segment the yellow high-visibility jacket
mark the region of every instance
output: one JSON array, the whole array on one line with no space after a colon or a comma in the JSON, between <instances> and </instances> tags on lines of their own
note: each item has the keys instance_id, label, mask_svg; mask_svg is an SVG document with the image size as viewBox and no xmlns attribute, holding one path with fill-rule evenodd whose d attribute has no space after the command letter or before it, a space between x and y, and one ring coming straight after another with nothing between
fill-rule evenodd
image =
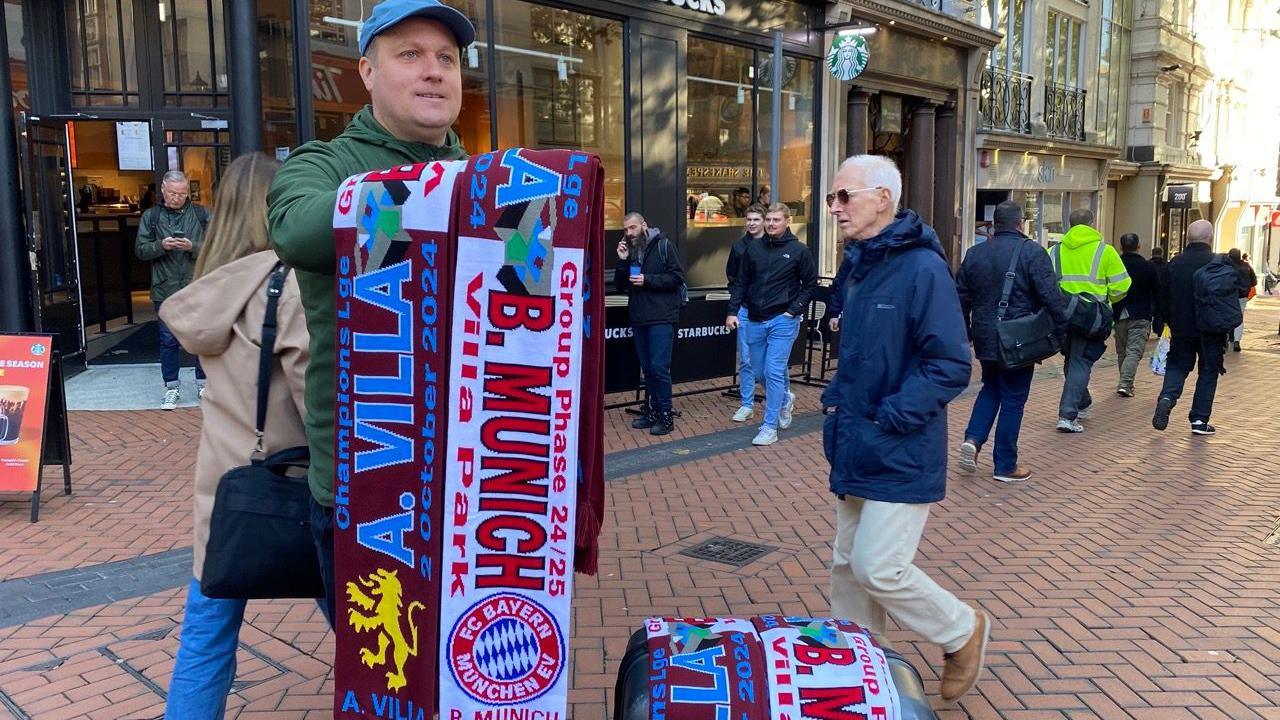
<instances>
[{"instance_id":1,"label":"yellow high-visibility jacket","mask_svg":"<svg viewBox=\"0 0 1280 720\"><path fill-rule=\"evenodd\" d=\"M1124 298L1131 285L1131 280L1118 252L1110 245L1105 242L1098 230L1086 225L1077 225L1070 228L1060 243L1049 250L1062 291L1069 294L1088 295L1100 300L1106 300L1113 304Z\"/></svg>"}]
</instances>

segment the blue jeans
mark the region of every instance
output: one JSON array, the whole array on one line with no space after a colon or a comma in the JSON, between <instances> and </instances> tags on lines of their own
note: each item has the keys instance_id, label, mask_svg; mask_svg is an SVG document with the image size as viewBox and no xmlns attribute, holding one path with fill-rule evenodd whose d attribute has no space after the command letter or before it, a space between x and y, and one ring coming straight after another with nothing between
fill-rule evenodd
<instances>
[{"instance_id":1,"label":"blue jeans","mask_svg":"<svg viewBox=\"0 0 1280 720\"><path fill-rule=\"evenodd\" d=\"M1063 352L1065 356L1064 367L1064 388L1060 399L1059 418L1076 420L1079 411L1086 409L1092 405L1092 398L1088 388L1092 367L1105 352L1105 339L1090 339L1076 334L1068 333Z\"/></svg>"},{"instance_id":2,"label":"blue jeans","mask_svg":"<svg viewBox=\"0 0 1280 720\"><path fill-rule=\"evenodd\" d=\"M995 474L1005 474L1015 472L1018 464L1018 452L1017 445L1025 409L1035 369L1034 365L1015 370L1003 370L998 362L982 360L982 388L974 402L968 427L965 432L965 438L973 441L980 446L986 443L993 425L997 425L992 453Z\"/></svg>"},{"instance_id":3,"label":"blue jeans","mask_svg":"<svg viewBox=\"0 0 1280 720\"><path fill-rule=\"evenodd\" d=\"M155 302L160 340L159 356L162 374L166 387L177 387L179 383L180 353L181 349L178 341L163 321L159 319L159 312L162 302ZM206 379L205 374L197 356L195 365L197 381L201 383Z\"/></svg>"},{"instance_id":4,"label":"blue jeans","mask_svg":"<svg viewBox=\"0 0 1280 720\"><path fill-rule=\"evenodd\" d=\"M738 372L741 406L748 408L753 407L756 381L750 355L750 347L747 340L746 324L748 320L746 309L742 307L737 314L739 322L739 329L737 333L738 355Z\"/></svg>"},{"instance_id":5,"label":"blue jeans","mask_svg":"<svg viewBox=\"0 0 1280 720\"><path fill-rule=\"evenodd\" d=\"M671 370L673 346L676 326L672 324L657 324L633 327L633 337L645 384L646 395L653 410L668 411L672 409L672 379Z\"/></svg>"},{"instance_id":6,"label":"blue jeans","mask_svg":"<svg viewBox=\"0 0 1280 720\"><path fill-rule=\"evenodd\" d=\"M788 362L800 324L800 318L780 314L768 320L760 322L747 320L745 326L748 344L750 348L751 364L762 376L766 391L765 414L761 428L777 428L778 418L789 391Z\"/></svg>"},{"instance_id":7,"label":"blue jeans","mask_svg":"<svg viewBox=\"0 0 1280 720\"><path fill-rule=\"evenodd\" d=\"M238 637L246 606L246 600L219 599L207 598L201 591L199 581L193 578L189 586L177 657L168 692L165 714L166 720L214 720L224 717L227 695L235 678Z\"/></svg>"},{"instance_id":8,"label":"blue jeans","mask_svg":"<svg viewBox=\"0 0 1280 720\"><path fill-rule=\"evenodd\" d=\"M334 508L321 505L311 496L309 500L311 528L317 550L321 575L325 590L325 598L317 600L331 630L334 628L336 575L334 555Z\"/></svg>"}]
</instances>

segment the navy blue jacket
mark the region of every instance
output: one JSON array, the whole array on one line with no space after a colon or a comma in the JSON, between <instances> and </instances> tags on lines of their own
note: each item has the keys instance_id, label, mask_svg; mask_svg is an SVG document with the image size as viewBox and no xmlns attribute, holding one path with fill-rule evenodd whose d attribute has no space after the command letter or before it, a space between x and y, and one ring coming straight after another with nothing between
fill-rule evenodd
<instances>
[{"instance_id":1,"label":"navy blue jacket","mask_svg":"<svg viewBox=\"0 0 1280 720\"><path fill-rule=\"evenodd\" d=\"M986 241L968 249L956 280L958 294L975 356L983 361L998 361L997 312L1006 273L1015 250L1021 253L1005 317L1011 319L1033 314L1043 307L1048 308L1060 341L1064 338L1068 322L1065 312L1065 304L1049 255L1038 245L1018 231L1000 231Z\"/></svg>"},{"instance_id":2,"label":"navy blue jacket","mask_svg":"<svg viewBox=\"0 0 1280 720\"><path fill-rule=\"evenodd\" d=\"M945 495L947 444L946 405L967 387L971 372L971 358L956 290L937 235L913 211L902 211L879 236L853 244L845 253L851 267L846 287L838 371L821 398L825 409L824 448L831 466L830 487L833 493L894 503L927 503L941 501Z\"/></svg>"}]
</instances>

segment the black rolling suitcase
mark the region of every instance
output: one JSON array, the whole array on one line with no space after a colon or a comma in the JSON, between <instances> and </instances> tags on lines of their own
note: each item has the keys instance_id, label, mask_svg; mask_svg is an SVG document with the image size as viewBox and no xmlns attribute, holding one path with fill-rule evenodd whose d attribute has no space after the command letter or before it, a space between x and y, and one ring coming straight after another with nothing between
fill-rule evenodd
<instances>
[{"instance_id":1,"label":"black rolling suitcase","mask_svg":"<svg viewBox=\"0 0 1280 720\"><path fill-rule=\"evenodd\" d=\"M651 720L650 708L650 674L653 663L649 648L648 634L645 629L640 629L631 636L620 666L615 687L614 720ZM936 716L929 704L919 672L900 654L888 648L882 648L888 663L890 673L897 693L899 717L903 720L936 720ZM687 720L675 714L664 713L665 720Z\"/></svg>"}]
</instances>

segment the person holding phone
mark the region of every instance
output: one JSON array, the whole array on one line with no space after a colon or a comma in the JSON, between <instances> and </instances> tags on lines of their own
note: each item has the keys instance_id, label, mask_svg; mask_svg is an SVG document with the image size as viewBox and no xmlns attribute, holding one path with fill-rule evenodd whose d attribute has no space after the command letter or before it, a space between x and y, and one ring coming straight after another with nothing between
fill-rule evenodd
<instances>
[{"instance_id":1,"label":"person holding phone","mask_svg":"<svg viewBox=\"0 0 1280 720\"><path fill-rule=\"evenodd\" d=\"M646 397L642 415L631 424L634 429L648 429L651 435L667 435L674 429L674 413L672 407L672 354L681 305L680 291L685 282L678 249L657 227L650 227L641 213L631 212L624 217L624 237L616 249L618 259L614 277L615 288L630 295L628 305L634 341L645 384Z\"/></svg>"},{"instance_id":2,"label":"person holding phone","mask_svg":"<svg viewBox=\"0 0 1280 720\"><path fill-rule=\"evenodd\" d=\"M190 283L210 217L209 210L190 201L190 182L181 171L171 170L164 175L161 185L162 203L146 210L140 219L135 250L138 259L151 262L152 278L150 294L159 318L160 307L164 301ZM180 400L179 366L180 348L178 341L162 319L158 319L160 365L165 388L161 410L175 410ZM197 398L204 397L205 374L197 358L196 365Z\"/></svg>"}]
</instances>

